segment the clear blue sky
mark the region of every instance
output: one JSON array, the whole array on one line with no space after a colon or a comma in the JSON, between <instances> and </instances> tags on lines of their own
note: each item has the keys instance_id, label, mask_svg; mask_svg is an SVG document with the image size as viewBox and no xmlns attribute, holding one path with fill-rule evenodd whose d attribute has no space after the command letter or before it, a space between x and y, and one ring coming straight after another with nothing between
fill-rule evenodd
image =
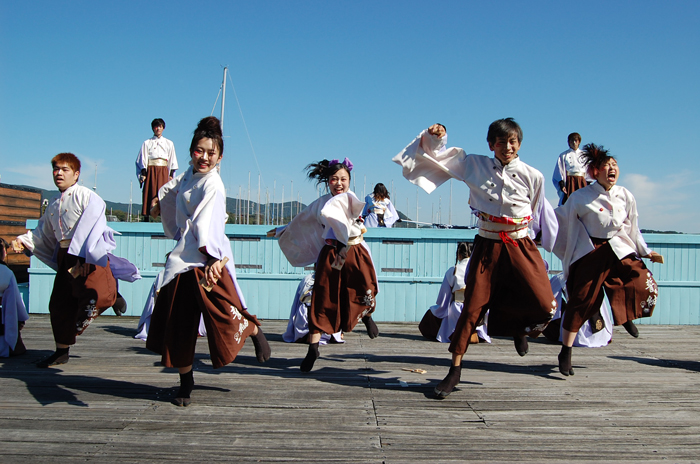
<instances>
[{"instance_id":1,"label":"clear blue sky","mask_svg":"<svg viewBox=\"0 0 700 464\"><path fill-rule=\"evenodd\" d=\"M512 116L524 127L521 159L542 171L547 179L548 199L557 200L550 180L557 154L566 149L566 136L573 131L581 132L584 143L601 143L619 159L623 184L637 196L641 227L700 233L700 203L697 199L698 180L688 142L700 123L700 1L605 1L573 2L547 1L455 2L375 1L140 2L132 1L0 1L0 182L52 188L49 159L61 151L73 151L83 160L82 181L92 188L97 164L98 194L111 201L129 202L130 182L134 181L134 202L140 202L134 162L142 141L151 136L150 121L157 116L167 121L164 135L174 141L181 166L187 166L189 141L198 119L211 114L227 64L250 137L250 143L230 85L227 90L225 130L227 136L222 176L232 198L253 179L253 197L257 197L257 159L262 170L263 186L280 201L282 184L288 201L291 182L306 204L317 196L312 184L304 180L303 167L314 160L347 156L355 163L354 180L358 196L378 182L394 187L394 204L415 219L416 187L404 180L391 158L432 122L446 124L450 143L473 153L489 154L484 135L491 120ZM443 223L448 221L450 188L447 184L430 195L419 193L419 221L435 221L441 202ZM453 224L468 224L467 187L454 182L452 206Z\"/></svg>"}]
</instances>

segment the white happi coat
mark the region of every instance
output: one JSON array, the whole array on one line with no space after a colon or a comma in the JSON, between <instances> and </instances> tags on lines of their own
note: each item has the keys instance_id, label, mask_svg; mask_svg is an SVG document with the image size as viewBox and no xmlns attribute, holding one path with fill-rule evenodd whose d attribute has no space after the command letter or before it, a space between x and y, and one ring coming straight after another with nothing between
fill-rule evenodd
<instances>
[{"instance_id":1,"label":"white happi coat","mask_svg":"<svg viewBox=\"0 0 700 464\"><path fill-rule=\"evenodd\" d=\"M599 183L594 183L573 193L563 206L558 207L555 211L559 225L559 234L553 251L562 261L564 277L568 278L569 268L575 262L595 249L590 237L607 239L616 256L621 259L634 252L638 257L646 256L651 252L643 238L638 226L638 216L635 198L628 190L621 186L615 185L607 192Z\"/></svg>"},{"instance_id":2,"label":"white happi coat","mask_svg":"<svg viewBox=\"0 0 700 464\"><path fill-rule=\"evenodd\" d=\"M178 242L167 259L164 271L162 286L166 285L178 275L198 267L206 267L207 257L199 249L204 248L209 256L220 260L227 256L228 261L225 265L232 279L243 308L248 309L236 278L235 267L230 242L225 233L225 226L227 219L226 209L225 188L217 169L213 169L205 174L194 171L191 165L185 172L171 180L159 190L159 196L163 229L166 236Z\"/></svg>"},{"instance_id":3,"label":"white happi coat","mask_svg":"<svg viewBox=\"0 0 700 464\"><path fill-rule=\"evenodd\" d=\"M552 181L560 199L560 205L565 193L561 189L560 182L566 182L566 176L584 176L587 182L593 182L594 180L588 173L581 150L568 149L559 155L553 172Z\"/></svg>"},{"instance_id":4,"label":"white happi coat","mask_svg":"<svg viewBox=\"0 0 700 464\"><path fill-rule=\"evenodd\" d=\"M52 200L35 229L17 237L26 248L27 254L34 255L51 268L57 270L56 254L61 240L70 240L68 253L85 259L86 263L105 267L109 262L114 278L131 282L141 278L138 269L126 259L114 256L110 253L116 248L115 231L106 225L104 201L93 191L76 183Z\"/></svg>"},{"instance_id":5,"label":"white happi coat","mask_svg":"<svg viewBox=\"0 0 700 464\"><path fill-rule=\"evenodd\" d=\"M173 142L163 136L159 137L154 136L144 141L136 159L136 174L138 179L143 169L147 169L150 161L159 160L167 162L167 167L169 173L178 169L178 165Z\"/></svg>"},{"instance_id":6,"label":"white happi coat","mask_svg":"<svg viewBox=\"0 0 700 464\"><path fill-rule=\"evenodd\" d=\"M322 196L313 202L291 221L288 225L277 228L275 236L279 238L279 246L291 264L296 267L301 267L316 263L318 257L325 244L325 239L334 239L346 245L350 237L356 237L362 235L363 231L362 223L357 220L366 204L359 200L351 191L333 196L330 193ZM367 246L363 240L362 245L370 252Z\"/></svg>"}]
</instances>

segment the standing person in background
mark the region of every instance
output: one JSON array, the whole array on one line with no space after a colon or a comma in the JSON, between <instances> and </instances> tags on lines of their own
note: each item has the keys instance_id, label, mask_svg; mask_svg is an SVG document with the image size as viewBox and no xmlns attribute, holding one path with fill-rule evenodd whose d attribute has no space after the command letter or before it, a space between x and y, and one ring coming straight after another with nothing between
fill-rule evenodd
<instances>
[{"instance_id":1,"label":"standing person in background","mask_svg":"<svg viewBox=\"0 0 700 464\"><path fill-rule=\"evenodd\" d=\"M143 143L136 160L136 173L142 190L142 209L143 221L147 223L152 201L158 196L158 192L161 187L174 177L174 174L178 167L174 145L171 141L162 136L166 124L163 119L157 118L152 121L151 125L154 135Z\"/></svg>"},{"instance_id":2,"label":"standing person in background","mask_svg":"<svg viewBox=\"0 0 700 464\"><path fill-rule=\"evenodd\" d=\"M375 185L373 193L366 196L365 201L365 206L362 215L366 227L382 227L391 228L395 222L400 219L390 199L389 193L383 183L379 183Z\"/></svg>"},{"instance_id":3,"label":"standing person in background","mask_svg":"<svg viewBox=\"0 0 700 464\"><path fill-rule=\"evenodd\" d=\"M562 349L558 358L560 372L566 376L574 374L571 359L573 343L578 331L594 312L598 312L606 292L612 309L614 325L622 325L635 339L639 335L633 319L652 316L658 294L658 287L651 273L640 258L647 258L654 262L663 263L663 256L649 249L638 227L638 215L635 198L630 191L616 184L620 173L616 160L601 146L589 143L583 149L584 165L596 182L575 192L564 205L556 209L559 231L554 251L561 260L569 299L564 312L562 324Z\"/></svg>"},{"instance_id":4,"label":"standing person in background","mask_svg":"<svg viewBox=\"0 0 700 464\"><path fill-rule=\"evenodd\" d=\"M152 315L146 345L148 349L162 355L161 362L164 366L178 368L181 386L172 401L176 406L188 406L191 402L190 396L194 387L193 366L200 319L203 315L212 363L215 369L223 367L233 361L248 337L252 338L258 362L263 363L270 358L270 348L256 317L248 312L243 296L237 281L230 242L224 230L227 219L225 189L217 168L223 156L224 144L220 123L216 117L202 118L195 129L190 148L191 165L185 172L162 187L151 211L154 216L161 214L164 232L167 237L178 241L166 261L162 282Z\"/></svg>"},{"instance_id":5,"label":"standing person in background","mask_svg":"<svg viewBox=\"0 0 700 464\"><path fill-rule=\"evenodd\" d=\"M351 332L359 321L364 322L369 338L377 338L379 331L371 316L375 309L378 284L370 252L363 238L364 228L361 217L364 205L349 188L353 164L346 157L342 162L337 159L321 161L307 166L307 176L318 184L325 184L329 192L313 202L291 221L288 225L270 230L267 235L278 237L280 247L291 264L296 267L305 266L315 262L315 278L309 315L309 350L300 367L301 372L310 372L319 356L319 345L322 333Z\"/></svg>"},{"instance_id":6,"label":"standing person in background","mask_svg":"<svg viewBox=\"0 0 700 464\"><path fill-rule=\"evenodd\" d=\"M61 195L52 200L35 229L17 237L12 243L13 251L35 256L57 272L49 303L50 318L56 349L53 354L37 363L37 367L44 368L69 362L69 346L76 344L76 336L82 334L93 320L106 309L114 305L117 299L117 286L115 278L131 282L141 278L135 266L125 259L112 255L111 251L115 249L114 231L106 225L104 201L93 191L78 184L81 165L80 161L73 153L60 153L51 160L54 182Z\"/></svg>"},{"instance_id":7,"label":"standing person in background","mask_svg":"<svg viewBox=\"0 0 700 464\"><path fill-rule=\"evenodd\" d=\"M584 161L581 150L579 148L582 139L579 133L574 132L568 135L568 141L569 149L559 155L554 170L552 180L560 200L559 205L564 204L570 195L575 191L588 185L593 179L589 175L584 165Z\"/></svg>"}]
</instances>

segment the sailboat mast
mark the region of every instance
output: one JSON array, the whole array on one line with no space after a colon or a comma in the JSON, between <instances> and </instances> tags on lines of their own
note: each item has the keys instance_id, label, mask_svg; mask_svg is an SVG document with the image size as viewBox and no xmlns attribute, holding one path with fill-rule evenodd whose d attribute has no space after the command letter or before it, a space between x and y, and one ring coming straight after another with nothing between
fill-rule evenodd
<instances>
[{"instance_id":1,"label":"sailboat mast","mask_svg":"<svg viewBox=\"0 0 700 464\"><path fill-rule=\"evenodd\" d=\"M221 115L220 120L222 133L223 135L224 127L224 114L225 110L226 90L226 83L227 71L228 67L224 67L223 81L222 88L222 94Z\"/></svg>"}]
</instances>

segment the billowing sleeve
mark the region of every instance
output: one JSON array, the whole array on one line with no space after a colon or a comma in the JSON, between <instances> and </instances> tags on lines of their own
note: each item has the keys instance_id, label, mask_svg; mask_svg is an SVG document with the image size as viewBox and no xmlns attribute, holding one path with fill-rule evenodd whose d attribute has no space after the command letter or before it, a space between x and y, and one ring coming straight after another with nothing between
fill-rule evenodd
<instances>
[{"instance_id":1,"label":"billowing sleeve","mask_svg":"<svg viewBox=\"0 0 700 464\"><path fill-rule=\"evenodd\" d=\"M324 235L325 238L330 238L329 232L332 231L335 239L344 244L347 244L351 235L351 229L359 215L363 210L365 203L361 201L351 192L347 192L335 196L327 202L321 211L322 220L326 228Z\"/></svg>"},{"instance_id":2,"label":"billowing sleeve","mask_svg":"<svg viewBox=\"0 0 700 464\"><path fill-rule=\"evenodd\" d=\"M441 319L447 317L449 306L452 300L452 284L453 284L455 268L451 267L446 272L436 300L436 304L429 308L432 313L437 317Z\"/></svg>"},{"instance_id":3,"label":"billowing sleeve","mask_svg":"<svg viewBox=\"0 0 700 464\"><path fill-rule=\"evenodd\" d=\"M555 245L555 241L557 237L559 227L556 215L548 200L545 198L543 182L540 182L541 186L534 191L535 199L533 206L532 205L533 217L532 230L535 236L541 233L541 244L544 249L548 251L552 251Z\"/></svg>"},{"instance_id":4,"label":"billowing sleeve","mask_svg":"<svg viewBox=\"0 0 700 464\"><path fill-rule=\"evenodd\" d=\"M300 213L286 226L280 227L276 229L276 235L279 239L278 243L283 253L292 266L297 267L306 266L315 263L325 243L323 236L324 231L323 226L319 220L320 211L327 200L330 196L323 196L312 203Z\"/></svg>"},{"instance_id":5,"label":"billowing sleeve","mask_svg":"<svg viewBox=\"0 0 700 464\"><path fill-rule=\"evenodd\" d=\"M107 266L108 262L108 253L115 249L116 243L113 237L112 229L108 228L106 224L105 212L106 206L103 200L96 194L90 191L86 198L87 204L81 204L83 211L74 228L74 233L68 251L69 254L81 257L85 259L86 263L102 266Z\"/></svg>"},{"instance_id":6,"label":"billowing sleeve","mask_svg":"<svg viewBox=\"0 0 700 464\"><path fill-rule=\"evenodd\" d=\"M564 279L568 278L570 266L576 261L590 252L594 250L594 246L583 223L579 219L577 209L576 210L577 201L580 196L575 194L563 205L557 208L555 211L558 223L558 231L553 251L558 258L562 261Z\"/></svg>"},{"instance_id":7,"label":"billowing sleeve","mask_svg":"<svg viewBox=\"0 0 700 464\"><path fill-rule=\"evenodd\" d=\"M445 148L447 138L446 134L442 139L430 134L425 130L391 160L403 167L403 176L412 183L430 193L449 179L454 178L464 181L464 164L466 155L463 149L455 147Z\"/></svg>"},{"instance_id":8,"label":"billowing sleeve","mask_svg":"<svg viewBox=\"0 0 700 464\"><path fill-rule=\"evenodd\" d=\"M57 270L57 265L54 256L58 242L55 236L54 231L49 218L50 214L47 208L47 212L40 218L36 228L16 238L23 244L26 249L25 254L30 256L34 255L53 270Z\"/></svg>"},{"instance_id":9,"label":"billowing sleeve","mask_svg":"<svg viewBox=\"0 0 700 464\"><path fill-rule=\"evenodd\" d=\"M178 169L178 165L174 144L171 140L168 146L168 171L170 172L175 171Z\"/></svg>"},{"instance_id":10,"label":"billowing sleeve","mask_svg":"<svg viewBox=\"0 0 700 464\"><path fill-rule=\"evenodd\" d=\"M169 239L179 240L179 229L176 222L177 212L177 194L184 177L189 171L174 178L160 188L158 194L160 205L160 210L161 220L165 234Z\"/></svg>"},{"instance_id":11,"label":"billowing sleeve","mask_svg":"<svg viewBox=\"0 0 700 464\"><path fill-rule=\"evenodd\" d=\"M638 225L638 213L636 205L636 200L632 194L628 191L626 191L626 198L628 214L628 219L624 222L623 227L626 233L634 245L636 253L641 257L649 255L652 250L649 248L644 239Z\"/></svg>"}]
</instances>

